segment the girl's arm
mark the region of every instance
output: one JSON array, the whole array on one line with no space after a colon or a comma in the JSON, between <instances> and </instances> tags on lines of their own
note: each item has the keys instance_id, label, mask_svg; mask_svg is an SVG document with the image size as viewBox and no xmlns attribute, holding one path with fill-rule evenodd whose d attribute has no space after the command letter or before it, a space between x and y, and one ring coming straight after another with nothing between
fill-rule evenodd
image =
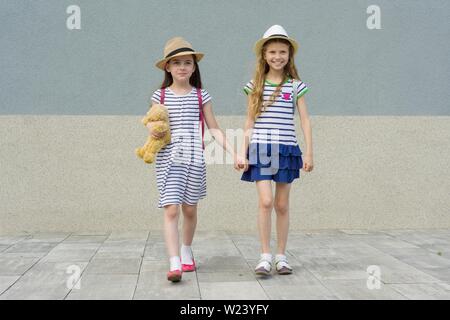
<instances>
[{"instance_id":1,"label":"girl's arm","mask_svg":"<svg viewBox=\"0 0 450 320\"><path fill-rule=\"evenodd\" d=\"M240 159L244 159L244 163L242 163L244 171L248 171L248 162L246 158L247 151L249 146L255 121L253 117L251 116L249 111L248 110L247 115L247 116L244 127L244 140L242 146L242 148L240 154ZM249 110L250 97L248 95L247 98L247 109Z\"/></svg>"},{"instance_id":2,"label":"girl's arm","mask_svg":"<svg viewBox=\"0 0 450 320\"><path fill-rule=\"evenodd\" d=\"M225 136L224 132L220 128L215 118L214 114L212 110L212 102L207 102L203 107L203 112L205 121L208 128L211 134L214 138L228 153L232 155L235 162L237 156L235 151L233 147L229 143Z\"/></svg>"},{"instance_id":3,"label":"girl's arm","mask_svg":"<svg viewBox=\"0 0 450 320\"><path fill-rule=\"evenodd\" d=\"M305 140L306 150L303 161L304 162L303 169L308 172L312 171L314 166L313 163L313 157L312 134L312 130L308 112L304 96L297 99L297 108L299 112L301 125Z\"/></svg>"}]
</instances>

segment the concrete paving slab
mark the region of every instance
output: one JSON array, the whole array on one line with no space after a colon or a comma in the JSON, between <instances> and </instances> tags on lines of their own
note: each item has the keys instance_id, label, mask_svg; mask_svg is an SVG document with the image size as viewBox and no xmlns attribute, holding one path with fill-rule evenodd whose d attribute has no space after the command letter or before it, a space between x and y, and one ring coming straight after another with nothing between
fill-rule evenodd
<instances>
[{"instance_id":1,"label":"concrete paving slab","mask_svg":"<svg viewBox=\"0 0 450 320\"><path fill-rule=\"evenodd\" d=\"M129 231L131 232L125 231L122 232L114 231L108 236L108 241L116 240L145 241L148 239L150 231Z\"/></svg>"},{"instance_id":2,"label":"concrete paving slab","mask_svg":"<svg viewBox=\"0 0 450 320\"><path fill-rule=\"evenodd\" d=\"M137 258L125 259L123 258L107 259L93 258L87 268L86 274L139 274L142 258Z\"/></svg>"},{"instance_id":3,"label":"concrete paving slab","mask_svg":"<svg viewBox=\"0 0 450 320\"><path fill-rule=\"evenodd\" d=\"M396 238L408 243L418 246L437 246L441 245L448 248L450 242L447 236L437 235L432 233L414 232L415 233L410 233L396 236Z\"/></svg>"},{"instance_id":4,"label":"concrete paving slab","mask_svg":"<svg viewBox=\"0 0 450 320\"><path fill-rule=\"evenodd\" d=\"M16 257L10 257L0 256L0 275L4 276L9 275L21 275L25 273L29 269L39 260L39 258L33 257L28 258Z\"/></svg>"},{"instance_id":5,"label":"concrete paving slab","mask_svg":"<svg viewBox=\"0 0 450 320\"><path fill-rule=\"evenodd\" d=\"M64 241L67 237L69 237L71 233L60 232L57 232L53 233L40 233L32 234L30 238L26 241L33 242L60 242Z\"/></svg>"},{"instance_id":6,"label":"concrete paving slab","mask_svg":"<svg viewBox=\"0 0 450 320\"><path fill-rule=\"evenodd\" d=\"M17 281L20 277L20 276L15 275L17 276L0 276L0 295L4 292Z\"/></svg>"},{"instance_id":7,"label":"concrete paving slab","mask_svg":"<svg viewBox=\"0 0 450 320\"><path fill-rule=\"evenodd\" d=\"M245 259L241 256L201 256L197 258L197 268L198 272L220 272L231 271L248 270L249 267Z\"/></svg>"},{"instance_id":8,"label":"concrete paving slab","mask_svg":"<svg viewBox=\"0 0 450 320\"><path fill-rule=\"evenodd\" d=\"M5 245L10 246L27 239L31 237L32 236L26 235L18 235L16 236L0 236L0 245Z\"/></svg>"},{"instance_id":9,"label":"concrete paving slab","mask_svg":"<svg viewBox=\"0 0 450 320\"><path fill-rule=\"evenodd\" d=\"M144 260L141 267L141 270L134 298L136 300L145 300L147 299L162 300L168 299L173 300L197 300L201 298L197 280L196 272L183 273L182 281L177 283L173 283L167 280L166 274L169 269L168 261L160 261Z\"/></svg>"},{"instance_id":10,"label":"concrete paving slab","mask_svg":"<svg viewBox=\"0 0 450 320\"><path fill-rule=\"evenodd\" d=\"M197 240L193 243L192 248L194 256L210 256L214 255L229 256L237 256L241 254L238 249L231 239L226 239L224 240Z\"/></svg>"},{"instance_id":11,"label":"concrete paving slab","mask_svg":"<svg viewBox=\"0 0 450 320\"><path fill-rule=\"evenodd\" d=\"M99 250L99 252L138 252L142 254L144 253L146 242L141 240L106 240L101 246Z\"/></svg>"},{"instance_id":12,"label":"concrete paving slab","mask_svg":"<svg viewBox=\"0 0 450 320\"><path fill-rule=\"evenodd\" d=\"M80 289L73 288L65 299L69 300L131 300L133 297L137 283L138 275L108 274L83 274L80 280Z\"/></svg>"},{"instance_id":13,"label":"concrete paving slab","mask_svg":"<svg viewBox=\"0 0 450 320\"><path fill-rule=\"evenodd\" d=\"M108 235L72 235L68 237L63 241L64 244L71 243L102 243L110 236Z\"/></svg>"},{"instance_id":14,"label":"concrete paving slab","mask_svg":"<svg viewBox=\"0 0 450 320\"><path fill-rule=\"evenodd\" d=\"M182 282L174 284L166 280L169 265L162 231L87 234L53 233L22 235L10 235L1 237L0 251L0 299L182 299L186 300L215 299L414 299L422 298L445 299L450 288L450 233L446 230L409 230L369 231L336 230L332 231L291 232L286 253L295 273L284 277L275 273L268 277L254 276L253 269L260 255L260 244L256 234L239 234L211 231L198 233L194 239L193 248L198 268L196 272L184 273ZM381 281L381 289L368 290L367 283L368 279ZM375 278L368 271L368 267L380 269ZM77 279L81 289L76 289L74 278L77 271ZM272 249L276 248L276 240L272 238Z\"/></svg>"},{"instance_id":15,"label":"concrete paving slab","mask_svg":"<svg viewBox=\"0 0 450 320\"><path fill-rule=\"evenodd\" d=\"M294 285L274 286L264 287L265 292L270 299L275 300L337 300L338 298L329 290L323 285L319 283L320 284L308 285Z\"/></svg>"},{"instance_id":16,"label":"concrete paving slab","mask_svg":"<svg viewBox=\"0 0 450 320\"><path fill-rule=\"evenodd\" d=\"M229 282L254 281L256 278L255 274L250 270L237 270L233 271L229 271L207 272L197 272L197 278L199 283L208 282Z\"/></svg>"},{"instance_id":17,"label":"concrete paving slab","mask_svg":"<svg viewBox=\"0 0 450 320\"><path fill-rule=\"evenodd\" d=\"M43 299L48 300L60 300L64 299L81 275L88 262L67 262L63 263L57 262L39 262L17 281L7 291L0 295L0 299L11 300L39 300Z\"/></svg>"},{"instance_id":18,"label":"concrete paving slab","mask_svg":"<svg viewBox=\"0 0 450 320\"><path fill-rule=\"evenodd\" d=\"M98 249L78 249L66 250L61 249L57 250L53 250L44 257L43 256L42 261L47 262L58 262L75 261L79 262L88 261L95 255Z\"/></svg>"},{"instance_id":19,"label":"concrete paving slab","mask_svg":"<svg viewBox=\"0 0 450 320\"><path fill-rule=\"evenodd\" d=\"M338 299L343 300L406 300L407 298L403 295L398 292L388 285L384 284L381 281L379 287L371 284L367 285L367 280L363 279L358 280L322 280L323 285L329 289Z\"/></svg>"},{"instance_id":20,"label":"concrete paving slab","mask_svg":"<svg viewBox=\"0 0 450 320\"><path fill-rule=\"evenodd\" d=\"M430 284L393 284L389 286L393 289L409 299L414 300L450 300L450 286L440 283L432 283Z\"/></svg>"},{"instance_id":21,"label":"concrete paving slab","mask_svg":"<svg viewBox=\"0 0 450 320\"><path fill-rule=\"evenodd\" d=\"M446 267L444 268L422 268L421 271L431 276L435 279L437 279L441 282L443 282L449 284L450 284L450 269Z\"/></svg>"},{"instance_id":22,"label":"concrete paving slab","mask_svg":"<svg viewBox=\"0 0 450 320\"><path fill-rule=\"evenodd\" d=\"M259 240L254 236L233 235L231 238L234 244L241 255L246 259L258 259L261 253L261 246ZM272 240L270 241L271 248L275 248L276 241Z\"/></svg>"},{"instance_id":23,"label":"concrete paving slab","mask_svg":"<svg viewBox=\"0 0 450 320\"><path fill-rule=\"evenodd\" d=\"M430 283L439 282L439 280L420 270L388 255L382 255L384 256L370 257L359 257L355 263L361 269L367 270L368 266L375 266L379 267L381 274L381 280L385 283Z\"/></svg>"},{"instance_id":24,"label":"concrete paving slab","mask_svg":"<svg viewBox=\"0 0 450 320\"><path fill-rule=\"evenodd\" d=\"M144 253L144 259L149 260L167 260L167 255L166 246L164 240L164 239L159 236L150 236L146 244L145 250Z\"/></svg>"},{"instance_id":25,"label":"concrete paving slab","mask_svg":"<svg viewBox=\"0 0 450 320\"><path fill-rule=\"evenodd\" d=\"M411 243L404 241L403 240L386 235L369 235L365 236L357 236L357 239L366 243L376 248L383 249L394 248L394 249L398 248L403 249L419 248L419 247Z\"/></svg>"},{"instance_id":26,"label":"concrete paving slab","mask_svg":"<svg viewBox=\"0 0 450 320\"><path fill-rule=\"evenodd\" d=\"M103 235L105 236L109 236L111 232L107 231L89 231L85 230L87 231L80 231L74 232L70 235L79 236L99 236Z\"/></svg>"},{"instance_id":27,"label":"concrete paving slab","mask_svg":"<svg viewBox=\"0 0 450 320\"><path fill-rule=\"evenodd\" d=\"M445 256L439 255L428 250L419 247L416 249L406 249L408 248L400 249L380 249L384 252L403 262L412 266L419 269L426 268L450 268L450 256Z\"/></svg>"},{"instance_id":28,"label":"concrete paving slab","mask_svg":"<svg viewBox=\"0 0 450 320\"><path fill-rule=\"evenodd\" d=\"M255 300L265 300L270 299L266 293L257 281L253 281L225 282L200 282L199 285L202 299L209 300Z\"/></svg>"},{"instance_id":29,"label":"concrete paving slab","mask_svg":"<svg viewBox=\"0 0 450 320\"><path fill-rule=\"evenodd\" d=\"M105 250L107 251L99 251L94 255L93 259L138 259L143 258L143 253L140 251L111 251Z\"/></svg>"},{"instance_id":30,"label":"concrete paving slab","mask_svg":"<svg viewBox=\"0 0 450 320\"><path fill-rule=\"evenodd\" d=\"M25 240L25 241L20 242L10 246L7 250L1 252L7 254L14 253L18 253L22 254L26 253L30 257L41 257L49 252L56 247L57 243L53 242L48 243L44 242L30 242Z\"/></svg>"}]
</instances>

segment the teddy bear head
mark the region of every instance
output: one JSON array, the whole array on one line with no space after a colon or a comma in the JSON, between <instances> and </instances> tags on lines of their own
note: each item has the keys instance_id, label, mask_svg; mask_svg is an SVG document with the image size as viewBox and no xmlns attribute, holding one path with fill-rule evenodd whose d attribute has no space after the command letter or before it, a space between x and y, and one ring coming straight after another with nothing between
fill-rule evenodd
<instances>
[{"instance_id":1,"label":"teddy bear head","mask_svg":"<svg viewBox=\"0 0 450 320\"><path fill-rule=\"evenodd\" d=\"M148 117L148 121L165 121L165 122L169 121L169 117L167 109L164 105L160 104L154 104L150 109L147 114Z\"/></svg>"}]
</instances>

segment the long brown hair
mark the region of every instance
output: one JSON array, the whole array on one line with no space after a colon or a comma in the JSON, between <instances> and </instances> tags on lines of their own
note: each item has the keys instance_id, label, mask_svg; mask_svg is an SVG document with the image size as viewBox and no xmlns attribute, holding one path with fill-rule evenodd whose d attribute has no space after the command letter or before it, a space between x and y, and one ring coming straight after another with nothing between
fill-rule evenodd
<instances>
[{"instance_id":1,"label":"long brown hair","mask_svg":"<svg viewBox=\"0 0 450 320\"><path fill-rule=\"evenodd\" d=\"M201 89L202 87L201 77L199 67L195 55L192 55L194 63L195 69L189 80L190 85L194 86L193 87ZM171 74L171 73L166 70L164 70L165 74L164 79L162 83L160 88L165 88L170 86L173 82L173 78ZM169 63L170 59L169 61L166 63Z\"/></svg>"},{"instance_id":2,"label":"long brown hair","mask_svg":"<svg viewBox=\"0 0 450 320\"><path fill-rule=\"evenodd\" d=\"M266 108L274 103L276 98L279 94L283 85L289 77L290 78L300 80L294 60L294 49L289 41L277 38L267 41L262 48L258 55L253 80L253 89L250 95L250 103L248 113L255 119L263 112L264 112ZM268 101L264 103L263 100L264 84L266 76L270 68L265 59L264 60L264 55L267 49L268 44L275 42L286 43L289 47L289 60L284 69L284 74L283 81L279 84L277 86L274 92L270 97Z\"/></svg>"}]
</instances>

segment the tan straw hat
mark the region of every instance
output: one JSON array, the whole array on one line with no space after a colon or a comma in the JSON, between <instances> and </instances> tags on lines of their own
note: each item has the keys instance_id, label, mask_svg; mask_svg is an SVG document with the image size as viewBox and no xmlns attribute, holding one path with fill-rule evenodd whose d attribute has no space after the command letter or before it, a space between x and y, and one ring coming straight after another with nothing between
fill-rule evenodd
<instances>
[{"instance_id":1,"label":"tan straw hat","mask_svg":"<svg viewBox=\"0 0 450 320\"><path fill-rule=\"evenodd\" d=\"M268 41L272 39L284 39L290 42L294 49L294 54L297 52L298 48L298 44L294 39L290 38L289 37L287 33L283 27L279 25L273 25L264 33L263 38L259 40L255 43L254 50L257 55L261 52L263 45Z\"/></svg>"},{"instance_id":2,"label":"tan straw hat","mask_svg":"<svg viewBox=\"0 0 450 320\"><path fill-rule=\"evenodd\" d=\"M196 52L192 47L192 45L181 37L176 37L169 40L166 44L164 50L164 58L157 62L155 66L163 70L165 69L165 64L171 59L178 56L191 55L195 55L197 61L200 61L204 55L204 54L200 52Z\"/></svg>"}]
</instances>

